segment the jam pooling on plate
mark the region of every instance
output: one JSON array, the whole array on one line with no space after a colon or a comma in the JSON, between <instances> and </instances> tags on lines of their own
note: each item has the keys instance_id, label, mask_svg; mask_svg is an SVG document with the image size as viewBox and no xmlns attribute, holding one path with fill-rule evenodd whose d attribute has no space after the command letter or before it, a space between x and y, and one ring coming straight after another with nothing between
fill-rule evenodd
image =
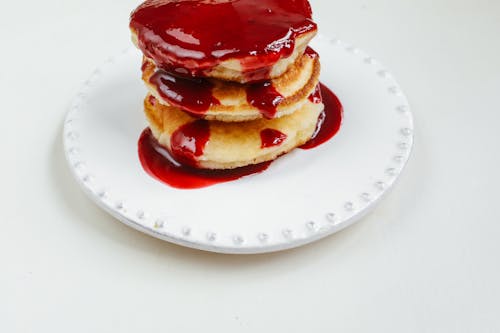
<instances>
[{"instance_id":1,"label":"jam pooling on plate","mask_svg":"<svg viewBox=\"0 0 500 333\"><path fill-rule=\"evenodd\" d=\"M320 95L325 107L324 111L320 114L315 132L311 140L299 148L304 149L311 149L319 146L324 143L325 143L335 136L340 129L343 117L343 108L341 103L337 96L327 87L320 82ZM312 98L314 101L315 97L309 97Z\"/></svg>"},{"instance_id":2,"label":"jam pooling on plate","mask_svg":"<svg viewBox=\"0 0 500 333\"><path fill-rule=\"evenodd\" d=\"M163 146L162 147L154 137L150 129L145 129L139 140L138 147L139 157L144 170L153 177L162 182L172 187L180 189L196 189L211 186L217 184L236 180L246 176L262 172L268 168L271 162L267 162L263 163L230 170L213 170L199 169L178 163Z\"/></svg>"},{"instance_id":3,"label":"jam pooling on plate","mask_svg":"<svg viewBox=\"0 0 500 333\"><path fill-rule=\"evenodd\" d=\"M138 147L140 160L144 170L153 177L166 184L179 189L196 189L236 180L245 176L262 172L270 166L271 162L262 163L231 170L208 170L195 168L188 165L196 165L196 159L203 150L210 139L209 126L205 120L198 120L181 127L172 136L172 151L180 152L180 159L177 152L175 158L163 147L159 143L153 136L150 129L145 129L139 140ZM320 91L326 108L319 118L317 128L313 137L310 141L300 148L304 149L312 149L330 140L339 130L342 121L343 109L339 100L332 91L320 83ZM281 144L279 134L269 135L269 142ZM182 165L179 161L183 158L187 158ZM266 141L269 133L265 133ZM264 140L262 145L264 149Z\"/></svg>"},{"instance_id":4,"label":"jam pooling on plate","mask_svg":"<svg viewBox=\"0 0 500 333\"><path fill-rule=\"evenodd\" d=\"M282 58L288 58L294 51L296 38L303 34L314 31L318 28L311 18L311 8L307 0L154 0L150 0L138 7L131 15L130 27L137 35L138 46L148 58L153 59L157 66L170 72L186 76L202 76L222 62L229 59L238 59L249 80L258 81L268 79L269 69Z\"/></svg>"},{"instance_id":5,"label":"jam pooling on plate","mask_svg":"<svg viewBox=\"0 0 500 333\"><path fill-rule=\"evenodd\" d=\"M261 148L263 149L281 145L287 138L287 135L277 130L268 128L261 131L260 135L261 137L261 143L262 141Z\"/></svg>"}]
</instances>

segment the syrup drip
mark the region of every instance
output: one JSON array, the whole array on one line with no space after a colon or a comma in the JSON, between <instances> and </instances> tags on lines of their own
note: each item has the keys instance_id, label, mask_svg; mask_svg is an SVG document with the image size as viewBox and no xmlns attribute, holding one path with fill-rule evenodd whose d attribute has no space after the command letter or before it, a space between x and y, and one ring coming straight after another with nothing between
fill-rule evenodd
<instances>
[{"instance_id":1,"label":"syrup drip","mask_svg":"<svg viewBox=\"0 0 500 333\"><path fill-rule=\"evenodd\" d=\"M151 176L161 182L174 188L186 190L189 189L198 189L218 184L237 180L243 177L263 172L270 166L271 162L267 162L263 163L230 170L211 170L199 169L178 163L170 154L166 149L161 146L152 134L150 129L145 129L139 140L138 147L139 157L144 170Z\"/></svg>"},{"instance_id":2,"label":"syrup drip","mask_svg":"<svg viewBox=\"0 0 500 333\"><path fill-rule=\"evenodd\" d=\"M294 51L296 38L301 35L316 30L317 26L311 19L311 8L307 0L150 0L137 8L131 15L130 28L137 34L139 47L147 57L153 59L157 66L169 72L187 76L203 76L223 61L230 59L239 59L246 77L253 81L261 81L269 78L269 69L280 59L289 57Z\"/></svg>"},{"instance_id":3,"label":"syrup drip","mask_svg":"<svg viewBox=\"0 0 500 333\"><path fill-rule=\"evenodd\" d=\"M287 138L287 135L277 130L268 128L261 131L260 135L261 137L261 143L262 141L261 148L263 149L281 145Z\"/></svg>"},{"instance_id":4,"label":"syrup drip","mask_svg":"<svg viewBox=\"0 0 500 333\"><path fill-rule=\"evenodd\" d=\"M306 49L304 54L308 56L313 59L318 58L319 56L319 55L315 50L308 46Z\"/></svg>"},{"instance_id":5,"label":"syrup drip","mask_svg":"<svg viewBox=\"0 0 500 333\"><path fill-rule=\"evenodd\" d=\"M321 94L325 107L324 111L320 114L315 132L311 140L299 148L303 149L312 149L317 147L328 141L338 133L342 122L343 114L343 108L341 103L335 94L326 86L320 83L320 88Z\"/></svg>"},{"instance_id":6,"label":"syrup drip","mask_svg":"<svg viewBox=\"0 0 500 333\"><path fill-rule=\"evenodd\" d=\"M322 101L321 89L320 84L318 84L313 92L308 98L312 103L317 104L321 103Z\"/></svg>"},{"instance_id":7,"label":"syrup drip","mask_svg":"<svg viewBox=\"0 0 500 333\"><path fill-rule=\"evenodd\" d=\"M158 93L170 104L196 115L204 115L212 105L218 105L221 103L212 95L213 83L207 80L199 78L182 78L171 74L162 70L157 70L149 80L149 82L155 86Z\"/></svg>"},{"instance_id":8,"label":"syrup drip","mask_svg":"<svg viewBox=\"0 0 500 333\"><path fill-rule=\"evenodd\" d=\"M157 70L149 80L150 83L155 86L158 93L163 98L171 105L180 108L196 117L202 116L214 105L220 105L220 101L213 95L213 90L214 84L210 81L204 78L185 78L173 75L163 70ZM259 110L264 117L268 119L273 119L277 112L277 108L284 98L274 87L271 81L259 82L245 85L246 89L247 102Z\"/></svg>"},{"instance_id":9,"label":"syrup drip","mask_svg":"<svg viewBox=\"0 0 500 333\"><path fill-rule=\"evenodd\" d=\"M143 60L141 67L141 71L144 72L148 66L148 63L144 57Z\"/></svg>"},{"instance_id":10,"label":"syrup drip","mask_svg":"<svg viewBox=\"0 0 500 333\"><path fill-rule=\"evenodd\" d=\"M263 83L258 83L249 85L246 90L247 96L247 100L249 104L259 109L259 110L264 117L268 119L273 119L277 112L277 108L280 103L285 99L274 87L271 82L268 81Z\"/></svg>"},{"instance_id":11,"label":"syrup drip","mask_svg":"<svg viewBox=\"0 0 500 333\"><path fill-rule=\"evenodd\" d=\"M176 160L183 164L186 164L195 167L198 165L197 161L197 157L202 156L206 145L210 138L210 129L209 122L202 119L200 119L182 126L173 133L171 137L171 150Z\"/></svg>"},{"instance_id":12,"label":"syrup drip","mask_svg":"<svg viewBox=\"0 0 500 333\"><path fill-rule=\"evenodd\" d=\"M271 162L264 163L231 170L205 170L192 167L197 165L196 159L203 150L209 139L210 134L207 122L203 120L198 120L180 128L172 137L172 150L176 152L174 157L164 148L159 144L152 134L150 129L146 129L142 134L139 140L138 146L140 161L145 171L156 179L172 187L180 189L196 189L236 180L245 176L262 172L270 166ZM325 86L320 83L320 91L326 108L319 118L316 131L312 139L300 148L304 149L312 149L330 140L339 130L342 121L343 109L339 99ZM276 142L271 135L270 143Z\"/></svg>"},{"instance_id":13,"label":"syrup drip","mask_svg":"<svg viewBox=\"0 0 500 333\"><path fill-rule=\"evenodd\" d=\"M157 100L153 95L149 95L148 100L149 103L153 106L155 106L157 102Z\"/></svg>"}]
</instances>

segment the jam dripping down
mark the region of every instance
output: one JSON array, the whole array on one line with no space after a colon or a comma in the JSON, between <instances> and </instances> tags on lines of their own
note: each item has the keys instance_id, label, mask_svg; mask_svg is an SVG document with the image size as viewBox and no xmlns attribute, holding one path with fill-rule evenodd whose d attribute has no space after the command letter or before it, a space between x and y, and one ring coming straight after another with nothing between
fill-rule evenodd
<instances>
[{"instance_id":1,"label":"jam dripping down","mask_svg":"<svg viewBox=\"0 0 500 333\"><path fill-rule=\"evenodd\" d=\"M319 57L319 54L312 48L308 46L305 51L305 54L311 58L314 59Z\"/></svg>"},{"instance_id":2,"label":"jam dripping down","mask_svg":"<svg viewBox=\"0 0 500 333\"><path fill-rule=\"evenodd\" d=\"M171 135L171 150L176 160L183 164L189 165L195 167L198 165L197 158L203 155L205 147L210 138L210 126L207 120L200 119L182 126Z\"/></svg>"},{"instance_id":3,"label":"jam dripping down","mask_svg":"<svg viewBox=\"0 0 500 333\"><path fill-rule=\"evenodd\" d=\"M271 162L267 162L263 163L230 170L213 170L199 169L180 163L172 157L168 150L161 146L152 134L150 128L143 131L138 143L138 150L140 161L145 171L151 176L161 182L171 187L185 190L202 188L236 180L246 176L263 172L270 166Z\"/></svg>"},{"instance_id":4,"label":"jam dripping down","mask_svg":"<svg viewBox=\"0 0 500 333\"><path fill-rule=\"evenodd\" d=\"M213 90L214 84L209 80L202 78L185 78L176 76L162 70L157 70L149 80L152 85L154 85L159 95L171 105L180 108L189 113L195 116L204 116L211 106L220 105L220 101L213 95ZM247 102L254 107L258 109L263 116L268 119L274 118L277 112L277 108L284 98L274 87L269 80L264 82L256 83L245 85L246 89Z\"/></svg>"},{"instance_id":5,"label":"jam dripping down","mask_svg":"<svg viewBox=\"0 0 500 333\"><path fill-rule=\"evenodd\" d=\"M210 134L207 122L203 120L198 120L180 128L172 137L172 151L176 151L173 156L163 147L159 143L153 136L150 129L146 129L142 134L139 140L138 147L140 160L144 170L156 179L172 187L180 189L196 189L236 180L246 176L262 172L270 166L271 162L264 163L231 170L207 170L195 168L197 158L209 140ZM342 122L343 110L341 103L331 90L320 83L320 90L325 106L324 112L320 115L315 133L312 139L300 148L304 149L312 149L328 141L338 132ZM275 142L271 136L270 142Z\"/></svg>"},{"instance_id":6,"label":"jam dripping down","mask_svg":"<svg viewBox=\"0 0 500 333\"><path fill-rule=\"evenodd\" d=\"M204 115L212 105L219 105L220 103L213 95L212 90L214 85L208 80L200 78L184 78L173 75L163 70L157 70L149 80L156 88L161 97L167 101L170 105L181 108L195 115Z\"/></svg>"},{"instance_id":7,"label":"jam dripping down","mask_svg":"<svg viewBox=\"0 0 500 333\"><path fill-rule=\"evenodd\" d=\"M149 95L148 100L149 104L152 104L150 105L155 106L157 102L157 100L153 95Z\"/></svg>"},{"instance_id":8,"label":"jam dripping down","mask_svg":"<svg viewBox=\"0 0 500 333\"><path fill-rule=\"evenodd\" d=\"M204 76L220 63L229 59L240 59L243 71L249 79L257 81L268 79L269 69L280 59L289 57L294 51L296 38L306 33L317 30L317 25L311 20L312 12L308 0L194 0L149 0L142 4L131 14L130 27L137 35L137 42L144 55L153 60L161 68L169 72L192 77Z\"/></svg>"},{"instance_id":9,"label":"jam dripping down","mask_svg":"<svg viewBox=\"0 0 500 333\"><path fill-rule=\"evenodd\" d=\"M318 84L312 94L308 96L309 101L310 101L315 104L318 104L322 102L321 86Z\"/></svg>"},{"instance_id":10,"label":"jam dripping down","mask_svg":"<svg viewBox=\"0 0 500 333\"><path fill-rule=\"evenodd\" d=\"M333 92L327 87L320 82L320 97L325 105L324 111L320 114L315 132L311 140L299 148L304 149L313 149L327 142L337 134L341 126L343 115L343 108L341 102Z\"/></svg>"},{"instance_id":11,"label":"jam dripping down","mask_svg":"<svg viewBox=\"0 0 500 333\"><path fill-rule=\"evenodd\" d=\"M285 99L274 87L270 81L262 83L258 83L249 85L246 90L247 98L248 103L253 106L257 108L264 117L268 119L272 119L276 116L277 110L278 105Z\"/></svg>"},{"instance_id":12,"label":"jam dripping down","mask_svg":"<svg viewBox=\"0 0 500 333\"><path fill-rule=\"evenodd\" d=\"M145 57L143 57L143 59L141 67L141 71L143 72L147 69L148 65L148 63Z\"/></svg>"},{"instance_id":13,"label":"jam dripping down","mask_svg":"<svg viewBox=\"0 0 500 333\"><path fill-rule=\"evenodd\" d=\"M277 130L268 128L261 131L260 135L261 137L261 143L262 141L261 148L263 149L281 145L287 138L287 135Z\"/></svg>"}]
</instances>

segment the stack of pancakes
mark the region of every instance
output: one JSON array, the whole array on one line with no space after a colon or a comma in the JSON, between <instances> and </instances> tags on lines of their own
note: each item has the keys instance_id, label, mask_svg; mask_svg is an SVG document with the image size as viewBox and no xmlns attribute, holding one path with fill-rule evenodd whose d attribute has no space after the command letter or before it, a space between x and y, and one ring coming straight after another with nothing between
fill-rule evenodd
<instances>
[{"instance_id":1,"label":"stack of pancakes","mask_svg":"<svg viewBox=\"0 0 500 333\"><path fill-rule=\"evenodd\" d=\"M248 4L243 15L249 15L247 7L259 9L253 0L213 0L153 0L141 5L132 15L131 28L134 42L144 53L142 77L149 91L144 102L145 111L152 133L159 143L169 151L173 158L182 163L202 169L231 169L272 160L304 144L312 138L315 133L320 115L324 109L319 88L320 63L318 55L307 45L317 32L316 26L310 19L310 8L307 0L296 0L309 8L309 17L304 18L308 28L297 29L292 26L281 35L281 44L274 44L274 49L266 39L261 44L268 46L248 52L234 52L225 57L217 57L217 62L206 56L202 60L186 50L186 39L196 41L197 31L189 31L186 27L168 30L176 32L176 38L167 39L165 34L156 30L158 20L162 22L162 27L178 24L176 16L185 4L191 6L195 3L203 11L204 6L234 6L230 9L238 8L232 2ZM283 0L265 0L268 12L272 10L280 11ZM209 51L213 55L221 51L215 44ZM289 17L288 13L274 18ZM176 7L177 12L168 12ZM212 12L207 9L205 16ZM198 43L203 43L203 39L199 38ZM231 41L220 39L227 44ZM264 33L263 39L268 38Z\"/></svg>"}]
</instances>

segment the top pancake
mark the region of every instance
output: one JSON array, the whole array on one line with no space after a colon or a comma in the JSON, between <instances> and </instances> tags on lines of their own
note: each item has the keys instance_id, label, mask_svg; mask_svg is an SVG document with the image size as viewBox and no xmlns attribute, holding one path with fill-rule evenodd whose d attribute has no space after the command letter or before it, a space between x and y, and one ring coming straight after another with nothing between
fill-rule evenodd
<instances>
[{"instance_id":1,"label":"top pancake","mask_svg":"<svg viewBox=\"0 0 500 333\"><path fill-rule=\"evenodd\" d=\"M177 107L197 116L209 120L217 120L227 122L249 121L261 118L277 118L294 113L305 103L319 82L320 66L319 57L309 48L307 54L305 54L283 75L266 83L242 84L211 79L194 81L176 78L158 69L151 60L145 58L143 66L143 79L150 91L162 104Z\"/></svg>"},{"instance_id":2,"label":"top pancake","mask_svg":"<svg viewBox=\"0 0 500 333\"><path fill-rule=\"evenodd\" d=\"M244 83L261 81L280 76L301 56L309 42L317 32L317 27L311 18L311 9L308 0L154 0L145 2L132 13L130 24L134 42L158 67L177 75L196 77L208 77Z\"/></svg>"}]
</instances>

